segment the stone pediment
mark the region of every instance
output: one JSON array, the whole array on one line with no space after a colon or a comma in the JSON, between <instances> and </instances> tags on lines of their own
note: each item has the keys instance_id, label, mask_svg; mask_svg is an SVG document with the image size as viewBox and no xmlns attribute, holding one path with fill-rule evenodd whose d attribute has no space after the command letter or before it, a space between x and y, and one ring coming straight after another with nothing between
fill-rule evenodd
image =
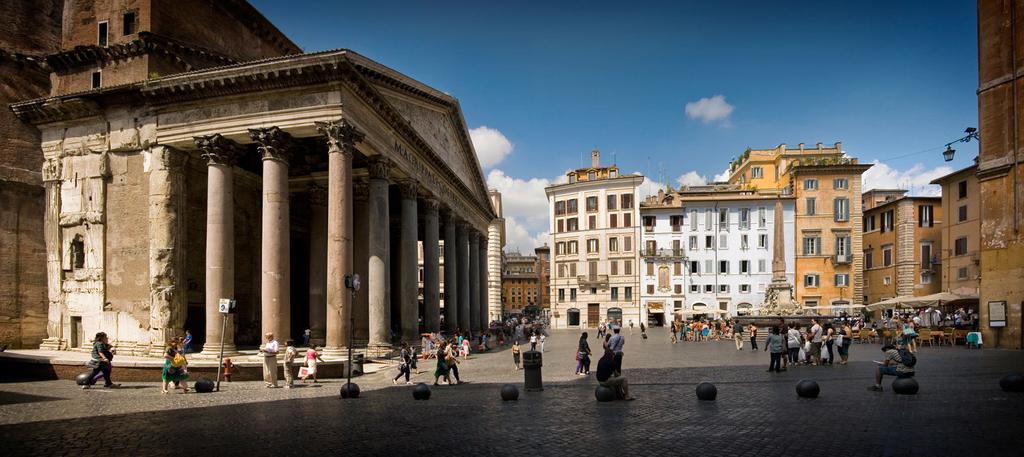
<instances>
[{"instance_id":1,"label":"stone pediment","mask_svg":"<svg viewBox=\"0 0 1024 457\"><path fill-rule=\"evenodd\" d=\"M460 137L464 135L461 126L457 126L447 108L413 98L404 94L397 93L388 88L377 86L379 93L392 105L438 156L465 185L481 195L486 195L487 190L482 181L482 174L473 150L465 150Z\"/></svg>"}]
</instances>

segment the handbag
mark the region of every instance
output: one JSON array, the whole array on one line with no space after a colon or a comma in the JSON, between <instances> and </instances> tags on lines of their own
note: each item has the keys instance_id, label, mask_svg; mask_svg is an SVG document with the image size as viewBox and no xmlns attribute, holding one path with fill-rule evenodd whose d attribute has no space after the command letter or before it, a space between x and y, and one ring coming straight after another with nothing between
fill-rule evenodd
<instances>
[{"instance_id":1,"label":"handbag","mask_svg":"<svg viewBox=\"0 0 1024 457\"><path fill-rule=\"evenodd\" d=\"M179 353L172 358L171 365L176 368L179 368L185 365L186 361L184 357Z\"/></svg>"}]
</instances>

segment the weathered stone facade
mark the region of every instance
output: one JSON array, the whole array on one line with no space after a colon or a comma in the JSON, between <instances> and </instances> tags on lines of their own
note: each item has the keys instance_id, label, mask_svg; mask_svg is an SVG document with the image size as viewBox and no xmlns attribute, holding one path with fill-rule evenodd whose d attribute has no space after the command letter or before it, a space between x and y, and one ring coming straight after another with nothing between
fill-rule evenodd
<instances>
[{"instance_id":1,"label":"weathered stone facade","mask_svg":"<svg viewBox=\"0 0 1024 457\"><path fill-rule=\"evenodd\" d=\"M1024 36L1024 28L1020 25L1024 8L1024 0L978 0L979 78L978 96L980 144L977 176L980 182L981 204L981 250L980 325L986 345L1019 349L1024 347L1022 324L1024 301L1024 192L1024 148L1019 144L1024 136L1024 120L1020 114L1021 93L1024 88L1024 76L1019 69L1024 61L1020 51ZM1006 317L1005 327L989 325L989 303L1005 303Z\"/></svg>"},{"instance_id":2,"label":"weathered stone facade","mask_svg":"<svg viewBox=\"0 0 1024 457\"><path fill-rule=\"evenodd\" d=\"M157 33L157 25L183 20L165 17L200 7L196 24L228 22L198 35L227 53L240 37L220 37L243 23L259 45L228 57L239 60L275 54L280 56L167 76L68 94L74 83L62 84L52 97L15 103L12 112L41 130L42 176L46 191L45 230L49 309L46 348L84 348L95 332L106 331L124 353L158 354L167 340L190 329L205 355L215 356L222 340L225 352L258 344L264 332L274 332L281 341L313 328L330 352L348 344L349 326L370 345L391 345L391 331L408 340L422 331L439 331L437 319L418 327L415 247L418 242L440 244L441 221L458 227L461 257L452 260L465 275L454 304L480 318L463 326L464 331L485 327L487 272L484 265L489 226L495 217L457 100L348 50L282 56L296 48L265 21L225 20L220 13L243 14L252 8L242 1L216 2L189 0L179 12L149 7L150 2L97 2L92 15L73 8L64 17L102 17L105 13L124 11L120 3L139 6L140 33ZM117 41L94 47L96 61L134 60L114 53ZM217 307L220 298L235 298L238 310L223 323ZM362 287L354 299L344 285L345 276L363 274ZM76 29L65 30L65 44L88 37ZM76 73L55 69L55 81L73 80ZM437 315L438 302L431 293L426 315ZM199 47L175 46L182 55L198 53ZM168 54L143 45L139 55ZM80 57L91 56L81 46L73 50ZM421 233L417 228L421 221L432 226ZM428 217L433 208L445 217ZM436 261L424 268L440 269Z\"/></svg>"}]
</instances>

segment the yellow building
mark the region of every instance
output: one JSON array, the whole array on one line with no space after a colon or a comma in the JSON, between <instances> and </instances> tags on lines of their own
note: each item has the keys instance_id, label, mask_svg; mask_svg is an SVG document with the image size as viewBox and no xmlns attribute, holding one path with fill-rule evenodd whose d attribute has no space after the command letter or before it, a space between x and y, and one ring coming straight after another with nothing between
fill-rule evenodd
<instances>
[{"instance_id":1,"label":"yellow building","mask_svg":"<svg viewBox=\"0 0 1024 457\"><path fill-rule=\"evenodd\" d=\"M828 148L819 143L813 148L808 148L802 143L792 150L783 143L772 149L749 149L730 165L729 183L763 191L775 190L796 199L796 266L795 300L805 307L863 305L861 176L871 165L858 164L857 159L845 156L839 142Z\"/></svg>"},{"instance_id":2,"label":"yellow building","mask_svg":"<svg viewBox=\"0 0 1024 457\"><path fill-rule=\"evenodd\" d=\"M906 196L907 191L900 189L874 189L863 194L864 300L868 304L899 296L924 296L942 291L941 258L942 246L943 214L941 197L918 197Z\"/></svg>"},{"instance_id":3,"label":"yellow building","mask_svg":"<svg viewBox=\"0 0 1024 457\"><path fill-rule=\"evenodd\" d=\"M980 256L980 195L976 164L936 179L930 183L942 185L942 209L941 262L942 290L963 295L978 295L981 281Z\"/></svg>"}]
</instances>

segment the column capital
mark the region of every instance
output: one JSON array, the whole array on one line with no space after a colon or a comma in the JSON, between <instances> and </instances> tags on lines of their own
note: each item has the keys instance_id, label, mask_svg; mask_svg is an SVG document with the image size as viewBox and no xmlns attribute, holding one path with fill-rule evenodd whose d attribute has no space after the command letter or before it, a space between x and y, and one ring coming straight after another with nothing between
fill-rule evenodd
<instances>
[{"instance_id":1,"label":"column capital","mask_svg":"<svg viewBox=\"0 0 1024 457\"><path fill-rule=\"evenodd\" d=\"M289 157L289 148L291 140L291 135L275 126L270 127L253 129L248 129L249 135L252 140L258 144L258 149L263 160L275 160L283 162L287 165Z\"/></svg>"},{"instance_id":2,"label":"column capital","mask_svg":"<svg viewBox=\"0 0 1024 457\"><path fill-rule=\"evenodd\" d=\"M419 184L415 180L409 179L404 179L397 183L400 191L401 197L404 199L416 199L418 196Z\"/></svg>"},{"instance_id":3,"label":"column capital","mask_svg":"<svg viewBox=\"0 0 1024 457\"><path fill-rule=\"evenodd\" d=\"M241 148L237 143L219 134L193 137L195 145L200 149L202 158L207 160L207 165L226 165L230 166L234 165Z\"/></svg>"},{"instance_id":4,"label":"column capital","mask_svg":"<svg viewBox=\"0 0 1024 457\"><path fill-rule=\"evenodd\" d=\"M432 197L427 197L422 200L423 202L425 212L437 216L441 205L439 201Z\"/></svg>"},{"instance_id":5,"label":"column capital","mask_svg":"<svg viewBox=\"0 0 1024 457\"><path fill-rule=\"evenodd\" d=\"M318 132L326 137L328 145L328 153L342 153L351 156L355 151L355 145L364 139L365 135L361 132L346 119L343 118L337 121L315 122L315 127Z\"/></svg>"},{"instance_id":6,"label":"column capital","mask_svg":"<svg viewBox=\"0 0 1024 457\"><path fill-rule=\"evenodd\" d=\"M369 160L368 167L369 175L371 179L383 179L388 180L390 175L390 170L392 166L389 160L380 156L374 156Z\"/></svg>"},{"instance_id":7,"label":"column capital","mask_svg":"<svg viewBox=\"0 0 1024 457\"><path fill-rule=\"evenodd\" d=\"M62 170L62 159L58 158L51 158L44 161L41 171L43 182L52 182L61 180Z\"/></svg>"},{"instance_id":8,"label":"column capital","mask_svg":"<svg viewBox=\"0 0 1024 457\"><path fill-rule=\"evenodd\" d=\"M309 195L310 203L317 206L326 206L327 203L328 189L316 183L310 183L307 189Z\"/></svg>"}]
</instances>

